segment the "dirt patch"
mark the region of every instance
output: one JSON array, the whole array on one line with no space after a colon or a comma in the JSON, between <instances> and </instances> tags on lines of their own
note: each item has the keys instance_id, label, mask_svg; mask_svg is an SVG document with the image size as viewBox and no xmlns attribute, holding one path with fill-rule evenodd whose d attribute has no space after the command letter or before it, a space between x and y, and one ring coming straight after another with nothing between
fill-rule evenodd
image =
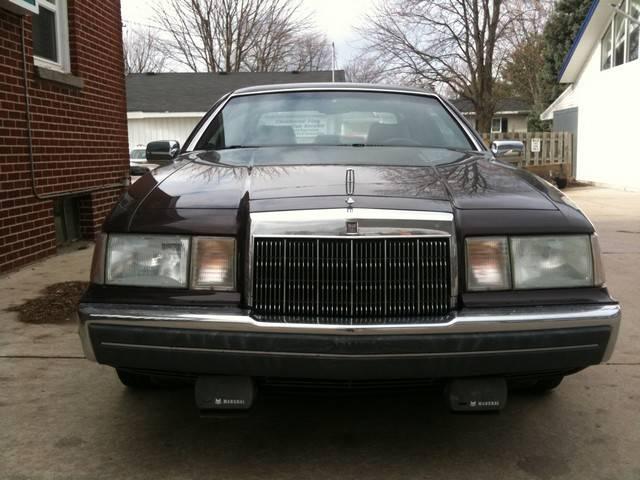
<instances>
[{"instance_id":1,"label":"dirt patch","mask_svg":"<svg viewBox=\"0 0 640 480\"><path fill-rule=\"evenodd\" d=\"M56 324L69 323L73 321L72 313L74 312L82 295L88 286L88 282L62 282L48 286L42 291L42 295L34 299L28 300L21 305L8 308L7 311L18 312L20 321L25 323L38 324Z\"/></svg>"}]
</instances>

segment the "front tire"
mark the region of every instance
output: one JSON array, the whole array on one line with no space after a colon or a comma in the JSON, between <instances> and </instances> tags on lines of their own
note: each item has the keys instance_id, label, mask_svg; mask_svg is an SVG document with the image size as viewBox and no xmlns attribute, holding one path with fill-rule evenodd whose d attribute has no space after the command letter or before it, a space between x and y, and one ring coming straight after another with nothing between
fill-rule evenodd
<instances>
[{"instance_id":1,"label":"front tire","mask_svg":"<svg viewBox=\"0 0 640 480\"><path fill-rule=\"evenodd\" d=\"M537 380L531 391L538 393L544 393L552 390L558 387L561 383L564 377L562 376L557 376L555 377L551 377Z\"/></svg>"},{"instance_id":2,"label":"front tire","mask_svg":"<svg viewBox=\"0 0 640 480\"><path fill-rule=\"evenodd\" d=\"M117 375L122 384L131 389L146 389L152 387L153 385L151 376L142 374L135 373L128 371L120 369L116 369Z\"/></svg>"},{"instance_id":3,"label":"front tire","mask_svg":"<svg viewBox=\"0 0 640 480\"><path fill-rule=\"evenodd\" d=\"M558 375L556 376L546 377L519 382L514 385L514 389L518 391L531 393L534 394L543 394L551 391L559 386L565 376L561 375Z\"/></svg>"}]
</instances>

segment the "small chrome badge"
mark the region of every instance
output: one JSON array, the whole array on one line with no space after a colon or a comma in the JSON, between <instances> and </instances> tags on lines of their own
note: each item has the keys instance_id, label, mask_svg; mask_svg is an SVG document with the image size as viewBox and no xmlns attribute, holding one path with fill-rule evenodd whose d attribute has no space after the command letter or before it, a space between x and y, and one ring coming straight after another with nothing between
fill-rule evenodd
<instances>
[{"instance_id":1,"label":"small chrome badge","mask_svg":"<svg viewBox=\"0 0 640 480\"><path fill-rule=\"evenodd\" d=\"M349 196L353 195L355 190L355 171L350 168L346 170L345 179L345 183L346 195Z\"/></svg>"},{"instance_id":2,"label":"small chrome badge","mask_svg":"<svg viewBox=\"0 0 640 480\"><path fill-rule=\"evenodd\" d=\"M358 222L354 220L347 220L346 223L346 234L349 235L357 235L358 233Z\"/></svg>"},{"instance_id":3,"label":"small chrome badge","mask_svg":"<svg viewBox=\"0 0 640 480\"><path fill-rule=\"evenodd\" d=\"M347 203L347 210L352 212L355 201L351 196L354 195L355 187L355 171L351 168L346 170L345 175L345 188L346 194L348 198L344 201Z\"/></svg>"},{"instance_id":4,"label":"small chrome badge","mask_svg":"<svg viewBox=\"0 0 640 480\"><path fill-rule=\"evenodd\" d=\"M345 202L347 205L347 209L348 211L352 211L353 209L353 205L355 202L355 201L352 197L348 197L345 201Z\"/></svg>"}]
</instances>

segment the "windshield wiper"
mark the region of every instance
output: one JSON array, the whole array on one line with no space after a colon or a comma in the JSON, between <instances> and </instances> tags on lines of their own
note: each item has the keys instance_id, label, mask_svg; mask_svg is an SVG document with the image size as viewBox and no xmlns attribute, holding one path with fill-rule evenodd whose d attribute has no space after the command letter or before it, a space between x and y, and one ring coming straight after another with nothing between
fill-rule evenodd
<instances>
[{"instance_id":1,"label":"windshield wiper","mask_svg":"<svg viewBox=\"0 0 640 480\"><path fill-rule=\"evenodd\" d=\"M252 146L246 145L231 145L223 148L219 148L216 150L227 150L238 149L253 148L257 148L260 146L256 145L250 145Z\"/></svg>"},{"instance_id":2,"label":"windshield wiper","mask_svg":"<svg viewBox=\"0 0 640 480\"><path fill-rule=\"evenodd\" d=\"M351 144L347 143L331 144L320 143L316 144L308 144L311 146L320 146L324 147L328 146L337 147L352 147L361 148L371 146L377 147L380 146L385 146L383 145L370 144L362 143L353 143Z\"/></svg>"},{"instance_id":3,"label":"windshield wiper","mask_svg":"<svg viewBox=\"0 0 640 480\"><path fill-rule=\"evenodd\" d=\"M349 146L356 147L385 147L404 146L415 146L413 145L395 145L383 144L363 143L354 143L356 144L352 144Z\"/></svg>"}]
</instances>

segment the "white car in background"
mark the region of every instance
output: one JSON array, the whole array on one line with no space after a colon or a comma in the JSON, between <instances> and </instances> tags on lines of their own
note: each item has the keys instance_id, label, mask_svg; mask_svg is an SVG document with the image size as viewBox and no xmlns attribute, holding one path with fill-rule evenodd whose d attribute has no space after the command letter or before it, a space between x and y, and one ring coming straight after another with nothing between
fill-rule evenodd
<instances>
[{"instance_id":1,"label":"white car in background","mask_svg":"<svg viewBox=\"0 0 640 480\"><path fill-rule=\"evenodd\" d=\"M146 146L140 145L130 151L130 175L133 177L138 177L144 175L144 174L157 168L159 165L147 162L146 157Z\"/></svg>"}]
</instances>

